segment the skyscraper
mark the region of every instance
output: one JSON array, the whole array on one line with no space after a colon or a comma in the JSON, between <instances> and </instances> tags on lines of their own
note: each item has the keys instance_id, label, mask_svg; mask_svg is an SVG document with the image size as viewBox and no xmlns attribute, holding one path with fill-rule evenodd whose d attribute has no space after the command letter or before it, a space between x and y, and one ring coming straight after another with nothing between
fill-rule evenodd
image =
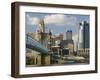
<instances>
[{"instance_id":1,"label":"skyscraper","mask_svg":"<svg viewBox=\"0 0 100 80\"><path fill-rule=\"evenodd\" d=\"M89 42L90 38L89 33L90 33L89 30L89 23L85 22L87 21L82 21L84 22L81 22L79 28L80 26L79 31L79 46L80 50L81 48L86 49L84 48L89 48Z\"/></svg>"},{"instance_id":2,"label":"skyscraper","mask_svg":"<svg viewBox=\"0 0 100 80\"><path fill-rule=\"evenodd\" d=\"M66 33L66 37L67 45L66 43L65 48L69 48L70 54L73 55L74 47L74 43L72 39L72 30L68 30Z\"/></svg>"},{"instance_id":3,"label":"skyscraper","mask_svg":"<svg viewBox=\"0 0 100 80\"><path fill-rule=\"evenodd\" d=\"M70 30L69 29L66 33L66 39L68 40L72 40L72 31Z\"/></svg>"}]
</instances>

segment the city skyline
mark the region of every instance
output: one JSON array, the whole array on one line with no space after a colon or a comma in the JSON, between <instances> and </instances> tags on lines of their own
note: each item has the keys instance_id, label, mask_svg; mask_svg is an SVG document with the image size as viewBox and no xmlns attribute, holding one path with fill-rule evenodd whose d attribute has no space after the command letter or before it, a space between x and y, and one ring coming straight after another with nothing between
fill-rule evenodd
<instances>
[{"instance_id":1,"label":"city skyline","mask_svg":"<svg viewBox=\"0 0 100 80\"><path fill-rule=\"evenodd\" d=\"M48 13L38 13L26 12L26 17L25 15L26 19L25 18L26 22L26 27L27 25L26 29L26 33L29 32L35 32L37 27L37 25L39 21L39 19L43 18L45 23L45 31L48 32L49 30L50 29L51 29L53 34L57 34L60 33L64 35L64 40L65 38L65 34L67 31L68 30L72 30L73 34L72 32L73 38L76 37L76 36L78 32L79 23L83 21L87 21L89 24L89 15L84 15L70 14L58 14L54 13L56 14Z\"/></svg>"},{"instance_id":2,"label":"city skyline","mask_svg":"<svg viewBox=\"0 0 100 80\"><path fill-rule=\"evenodd\" d=\"M84 63L88 64L89 62L89 17L88 15L84 15L68 14L60 14L42 13L31 13L27 12L25 17L26 25L26 60L26 65L50 65L55 64L53 65L64 64L69 64Z\"/></svg>"},{"instance_id":3,"label":"city skyline","mask_svg":"<svg viewBox=\"0 0 100 80\"><path fill-rule=\"evenodd\" d=\"M26 27L26 33L31 32L35 32L36 30L40 19L42 18L44 19L45 27L45 31L48 32L50 28L51 30L53 35L63 34L63 38L65 41L66 37L66 32L69 30L73 31L72 32L72 37L74 41L75 45L76 48L77 39L78 35L78 31L79 23L83 21L87 21L89 24L90 19L89 15L85 15L71 14L65 14L51 13L37 13L27 12L25 13Z\"/></svg>"}]
</instances>

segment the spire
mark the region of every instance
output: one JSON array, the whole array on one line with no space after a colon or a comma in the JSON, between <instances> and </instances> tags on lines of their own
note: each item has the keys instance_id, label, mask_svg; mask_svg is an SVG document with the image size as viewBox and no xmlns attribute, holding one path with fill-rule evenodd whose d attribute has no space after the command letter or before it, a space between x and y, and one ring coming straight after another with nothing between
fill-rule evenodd
<instances>
[{"instance_id":1,"label":"spire","mask_svg":"<svg viewBox=\"0 0 100 80\"><path fill-rule=\"evenodd\" d=\"M52 35L51 29L49 29L49 35Z\"/></svg>"},{"instance_id":2,"label":"spire","mask_svg":"<svg viewBox=\"0 0 100 80\"><path fill-rule=\"evenodd\" d=\"M39 21L39 24L42 30L42 32L45 32L45 26L44 19L42 17Z\"/></svg>"}]
</instances>

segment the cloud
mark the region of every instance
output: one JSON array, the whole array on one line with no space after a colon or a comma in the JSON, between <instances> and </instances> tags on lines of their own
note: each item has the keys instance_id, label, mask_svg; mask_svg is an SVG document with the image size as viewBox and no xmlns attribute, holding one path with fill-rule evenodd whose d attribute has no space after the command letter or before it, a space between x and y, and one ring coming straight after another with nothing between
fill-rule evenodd
<instances>
[{"instance_id":1,"label":"cloud","mask_svg":"<svg viewBox=\"0 0 100 80\"><path fill-rule=\"evenodd\" d=\"M53 15L48 15L44 17L44 20L46 24L51 24L60 25L73 26L77 24L77 18L75 16L71 16L62 14L51 14Z\"/></svg>"},{"instance_id":2,"label":"cloud","mask_svg":"<svg viewBox=\"0 0 100 80\"><path fill-rule=\"evenodd\" d=\"M66 16L66 25L73 26L77 25L77 18L74 16Z\"/></svg>"},{"instance_id":3,"label":"cloud","mask_svg":"<svg viewBox=\"0 0 100 80\"><path fill-rule=\"evenodd\" d=\"M53 14L55 15L48 15L44 17L44 20L46 24L52 24L59 25L64 24L65 20L65 15L57 14Z\"/></svg>"},{"instance_id":4,"label":"cloud","mask_svg":"<svg viewBox=\"0 0 100 80\"><path fill-rule=\"evenodd\" d=\"M57 25L60 26L58 25L62 26L61 25L71 26L75 26L77 23L77 18L74 16L61 14L50 14L52 15L48 15L44 16L44 20L45 24L50 24ZM32 17L29 15L27 15L27 23L31 25L35 25L39 24L39 20L41 20L37 17Z\"/></svg>"},{"instance_id":5,"label":"cloud","mask_svg":"<svg viewBox=\"0 0 100 80\"><path fill-rule=\"evenodd\" d=\"M39 22L39 18L35 17L31 17L30 15L27 15L27 24L32 25L37 25Z\"/></svg>"}]
</instances>

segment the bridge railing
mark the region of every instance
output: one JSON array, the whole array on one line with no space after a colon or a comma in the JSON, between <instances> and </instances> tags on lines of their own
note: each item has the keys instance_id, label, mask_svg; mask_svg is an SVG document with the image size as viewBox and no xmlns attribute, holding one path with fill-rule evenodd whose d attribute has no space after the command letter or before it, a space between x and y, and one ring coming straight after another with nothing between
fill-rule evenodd
<instances>
[{"instance_id":1,"label":"bridge railing","mask_svg":"<svg viewBox=\"0 0 100 80\"><path fill-rule=\"evenodd\" d=\"M34 39L29 36L26 36L26 47L31 49L34 50L35 50L42 53L48 53L48 49L45 47L38 41Z\"/></svg>"}]
</instances>

